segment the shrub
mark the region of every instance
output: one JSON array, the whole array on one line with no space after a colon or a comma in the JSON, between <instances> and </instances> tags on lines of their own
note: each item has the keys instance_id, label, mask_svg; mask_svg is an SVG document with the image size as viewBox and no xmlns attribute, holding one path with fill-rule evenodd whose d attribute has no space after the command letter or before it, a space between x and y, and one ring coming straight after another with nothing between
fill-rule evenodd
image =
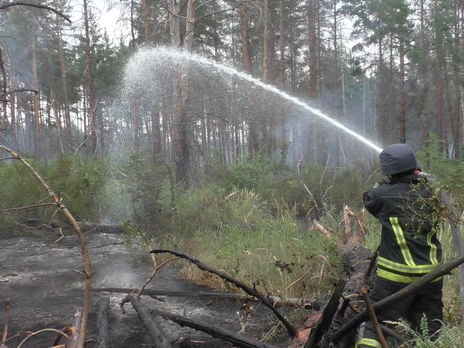
<instances>
[{"instance_id":1,"label":"shrub","mask_svg":"<svg viewBox=\"0 0 464 348\"><path fill-rule=\"evenodd\" d=\"M94 160L83 162L76 156L62 157L46 166L44 166L31 160L27 160L39 173L53 191L62 197L68 209L77 217L95 220L98 216L98 208L100 191L105 171L105 160ZM30 170L18 161L11 163L0 165L0 177L1 181L0 194L2 198L2 208L8 208L29 206L41 203L52 203L48 193L44 191ZM32 220L36 220L42 223L47 223L58 219L60 215L55 215L56 208L51 205L16 211L8 214L1 214L2 226L9 229L13 223L27 223Z\"/></svg>"}]
</instances>

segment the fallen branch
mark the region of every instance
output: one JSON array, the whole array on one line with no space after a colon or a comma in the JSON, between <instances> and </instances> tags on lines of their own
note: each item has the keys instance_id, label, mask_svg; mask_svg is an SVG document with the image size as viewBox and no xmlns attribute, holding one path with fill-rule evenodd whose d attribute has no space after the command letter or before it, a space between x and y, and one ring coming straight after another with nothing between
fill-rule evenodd
<instances>
[{"instance_id":1,"label":"fallen branch","mask_svg":"<svg viewBox=\"0 0 464 348\"><path fill-rule=\"evenodd\" d=\"M464 255L453 259L439 266L433 271L423 276L413 283L405 287L399 291L373 304L372 307L377 313L407 296L414 293L427 284L436 279L442 276L447 275L455 268L464 263ZM357 315L348 322L333 335L332 340L336 344L347 332L355 327L368 318L368 312L365 310Z\"/></svg>"},{"instance_id":2,"label":"fallen branch","mask_svg":"<svg viewBox=\"0 0 464 348\"><path fill-rule=\"evenodd\" d=\"M142 293L139 296L145 295L154 298L158 296L187 297L209 298L213 297L238 300L249 301L250 297L235 293L221 292L190 291L178 291L164 290L144 289ZM266 296L273 303L274 307L311 307L312 303L303 298L288 298L284 300L277 296ZM108 292L129 294L134 293L134 289L130 288L93 288L92 291L97 292Z\"/></svg>"},{"instance_id":3,"label":"fallen branch","mask_svg":"<svg viewBox=\"0 0 464 348\"><path fill-rule=\"evenodd\" d=\"M366 309L368 313L376 334L377 338L380 343L382 348L388 348L388 343L387 343L384 335L381 328L377 317L372 307L372 302L368 294L368 290L365 286L361 286L361 293L363 296L366 305Z\"/></svg>"},{"instance_id":4,"label":"fallen branch","mask_svg":"<svg viewBox=\"0 0 464 348\"><path fill-rule=\"evenodd\" d=\"M156 348L173 348L170 341L163 331L160 325L155 321L153 319L150 313L146 310L142 304L139 299L133 297L129 294L128 299L131 303L138 316L144 325L146 329Z\"/></svg>"},{"instance_id":5,"label":"fallen branch","mask_svg":"<svg viewBox=\"0 0 464 348\"><path fill-rule=\"evenodd\" d=\"M222 339L231 343L236 347L247 348L273 348L275 347L258 341L255 341L237 334L225 329L203 324L186 318L182 316L169 313L157 309L153 309L152 312L166 319L174 322L182 326L186 326L206 333L214 337Z\"/></svg>"},{"instance_id":6,"label":"fallen branch","mask_svg":"<svg viewBox=\"0 0 464 348\"><path fill-rule=\"evenodd\" d=\"M174 255L180 258L186 259L193 263L202 270L215 274L224 279L230 282L238 287L243 290L250 295L255 297L261 300L263 304L269 308L273 312L286 328L288 332L291 337L295 337L297 333L296 329L292 326L274 306L270 300L254 289L241 282L222 272L218 271L187 255L179 252L169 250L161 249L156 249L151 251L151 253L159 254L160 253L169 253Z\"/></svg>"}]
</instances>

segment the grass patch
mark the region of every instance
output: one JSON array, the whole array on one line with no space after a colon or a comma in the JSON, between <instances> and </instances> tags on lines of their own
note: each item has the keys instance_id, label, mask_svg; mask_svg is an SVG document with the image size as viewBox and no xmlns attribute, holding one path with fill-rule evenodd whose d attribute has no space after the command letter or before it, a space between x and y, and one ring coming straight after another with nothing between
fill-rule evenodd
<instances>
[{"instance_id":1,"label":"grass patch","mask_svg":"<svg viewBox=\"0 0 464 348\"><path fill-rule=\"evenodd\" d=\"M202 228L195 232L181 247L187 252L207 264L255 287L264 294L278 295L283 298L303 296L307 298L316 298L328 292L340 276L340 261L334 250L336 244L317 233L301 227L300 223L290 214L277 218L270 214L265 203L259 204L259 197L251 191L239 191L232 195L230 193L222 202L223 208L218 211L218 224L211 228ZM229 290L230 284L226 284L220 279L215 279L193 267L188 267L185 273L189 279Z\"/></svg>"}]
</instances>

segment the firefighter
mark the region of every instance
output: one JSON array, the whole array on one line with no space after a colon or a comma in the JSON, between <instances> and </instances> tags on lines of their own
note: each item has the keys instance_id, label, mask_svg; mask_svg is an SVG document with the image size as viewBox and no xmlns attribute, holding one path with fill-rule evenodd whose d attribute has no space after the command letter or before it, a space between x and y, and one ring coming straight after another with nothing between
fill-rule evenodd
<instances>
[{"instance_id":1,"label":"firefighter","mask_svg":"<svg viewBox=\"0 0 464 348\"><path fill-rule=\"evenodd\" d=\"M379 155L382 174L386 177L381 183L363 194L364 207L381 223L381 239L378 251L376 272L373 282L373 288L369 296L374 303L398 291L436 268L442 262L442 248L436 234L440 218L440 204L425 174L421 173L414 152L408 144L394 144L385 148ZM437 335L442 323L442 293L443 281L441 277L426 285L417 292L403 299L378 313L378 322L407 320L415 331L421 328L426 319L429 335L433 338ZM358 340L355 347L381 347L371 321L365 321L358 330Z\"/></svg>"}]
</instances>

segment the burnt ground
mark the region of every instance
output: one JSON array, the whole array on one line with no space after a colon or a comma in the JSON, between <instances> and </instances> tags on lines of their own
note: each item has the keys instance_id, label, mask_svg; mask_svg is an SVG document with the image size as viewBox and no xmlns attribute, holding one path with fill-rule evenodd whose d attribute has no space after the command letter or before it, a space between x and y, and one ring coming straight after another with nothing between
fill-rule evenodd
<instances>
[{"instance_id":1,"label":"burnt ground","mask_svg":"<svg viewBox=\"0 0 464 348\"><path fill-rule=\"evenodd\" d=\"M59 234L45 230L27 230L6 235L0 233L0 331L4 332L4 325L8 322L8 348L17 347L29 333L48 328L62 329L67 325L71 325L74 314L82 308L83 282L78 271L82 269L82 260L77 237L70 231L58 242ZM97 329L96 318L97 304L101 298L108 298L110 302L109 314L110 348L132 348L153 347L151 341L130 303L125 304L125 313L121 312L120 303L127 294L114 291L94 291L98 289L122 288L127 289L139 288L150 275L152 268L148 255L142 250L129 249L124 243L121 231L99 231L94 229L85 232L94 272L92 279L93 284L92 305L89 323L87 348L97 347ZM275 315L262 305L256 305L247 320L239 319L241 301L236 299L190 296L142 296L141 301L148 308L156 308L233 331L252 339L260 339L276 327ZM172 322L159 319L164 332L170 337L175 347L230 347L231 345L199 331L182 327ZM197 292L212 290L184 281L175 268L170 268L157 275L146 289L164 292ZM50 332L43 332L28 340L21 347L50 347L57 335ZM289 341L285 330L280 327L269 343L281 347L288 347ZM5 305L9 301L10 311L5 311ZM9 320L4 319L9 312Z\"/></svg>"}]
</instances>

